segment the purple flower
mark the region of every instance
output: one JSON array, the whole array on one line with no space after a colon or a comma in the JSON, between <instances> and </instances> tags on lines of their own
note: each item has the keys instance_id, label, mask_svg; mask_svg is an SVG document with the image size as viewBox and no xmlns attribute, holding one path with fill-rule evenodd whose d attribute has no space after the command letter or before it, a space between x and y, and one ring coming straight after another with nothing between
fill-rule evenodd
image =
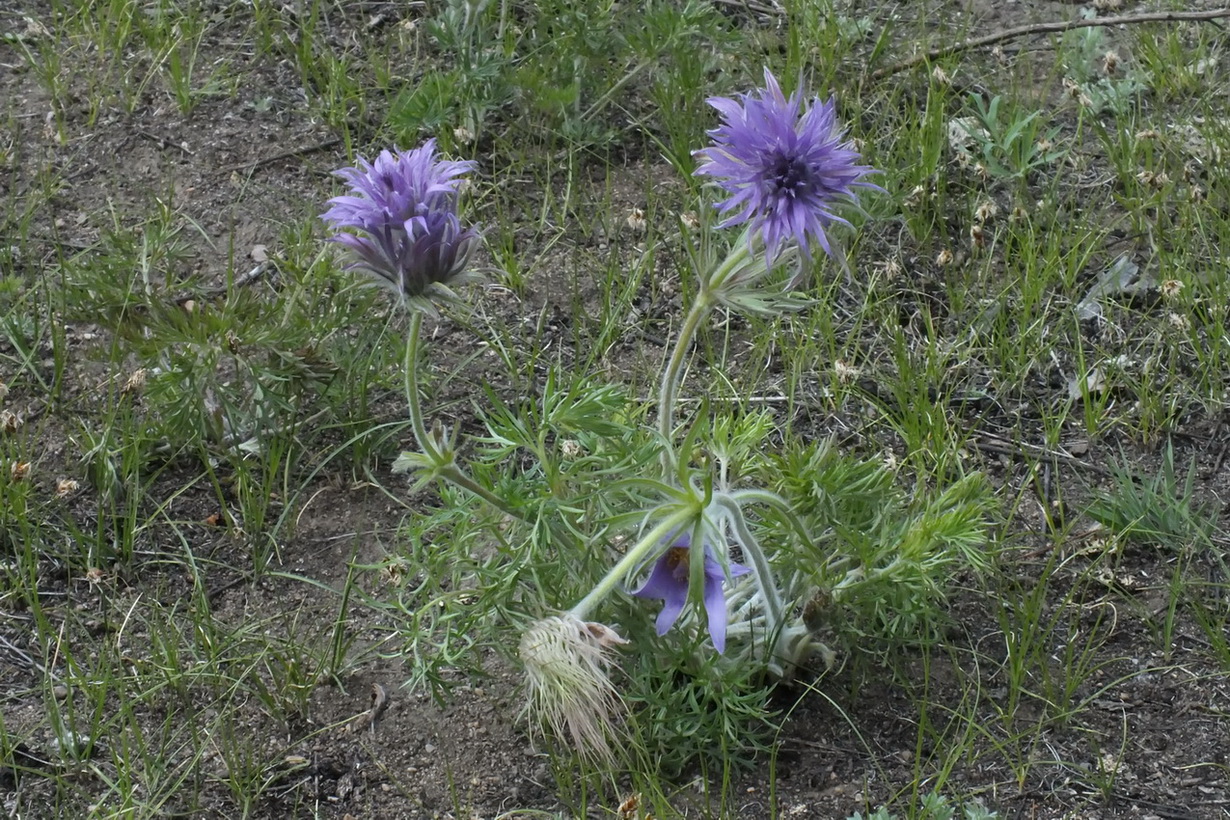
<instances>
[{"instance_id":1,"label":"purple flower","mask_svg":"<svg viewBox=\"0 0 1230 820\"><path fill-rule=\"evenodd\" d=\"M832 255L826 229L832 222L849 223L833 211L838 204L853 200L855 187L881 188L861 179L876 170L858 163L860 156L837 125L834 101L822 102L815 97L804 111L800 90L785 98L776 80L766 67L764 89L741 95L741 99L711 98L707 101L722 114L722 125L709 132L714 144L693 154L704 161L694 173L714 177L731 197L715 205L720 214L731 214L720 224L720 228L750 222L753 231L759 231L771 260L783 244L793 239L809 259L813 242Z\"/></svg>"},{"instance_id":2,"label":"purple flower","mask_svg":"<svg viewBox=\"0 0 1230 820\"><path fill-rule=\"evenodd\" d=\"M656 623L658 634L663 635L675 624L688 599L690 569L690 535L686 533L677 538L655 564L646 583L632 594L638 597L664 600L664 604ZM709 624L709 631L718 653L724 652L727 624L727 612L723 586L726 575L707 543L704 548L704 587L702 597ZM752 571L744 566L731 561L730 571L731 577L739 577Z\"/></svg>"},{"instance_id":3,"label":"purple flower","mask_svg":"<svg viewBox=\"0 0 1230 820\"><path fill-rule=\"evenodd\" d=\"M349 248L358 259L346 269L367 271L408 299L421 297L434 285L444 285L463 280L466 268L478 244L479 234L474 228L462 226L456 212L457 177L473 168L473 162L435 160L435 140L431 140L411 152L384 150L372 164L359 157L357 167L339 169L335 174L349 182L351 194L330 199L331 208L320 218L340 232L330 239Z\"/></svg>"},{"instance_id":4,"label":"purple flower","mask_svg":"<svg viewBox=\"0 0 1230 820\"><path fill-rule=\"evenodd\" d=\"M455 210L456 191L459 181L455 178L473 169L475 163L467 161L438 161L434 158L435 140L431 139L419 148L409 152L384 150L373 164L359 157L357 167L339 169L334 174L349 182L354 195L333 198L328 203L334 206L320 217L338 227L355 227L368 231L387 222L399 223L428 210Z\"/></svg>"}]
</instances>

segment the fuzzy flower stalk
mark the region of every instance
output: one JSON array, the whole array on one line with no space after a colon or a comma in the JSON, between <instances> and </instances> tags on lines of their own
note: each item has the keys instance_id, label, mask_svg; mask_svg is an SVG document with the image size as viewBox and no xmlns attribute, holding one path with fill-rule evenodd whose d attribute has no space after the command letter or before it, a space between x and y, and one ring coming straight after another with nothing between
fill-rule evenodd
<instances>
[{"instance_id":1,"label":"fuzzy flower stalk","mask_svg":"<svg viewBox=\"0 0 1230 820\"><path fill-rule=\"evenodd\" d=\"M419 397L418 374L419 347L423 313L435 313L433 299L454 299L453 286L478 278L468 268L480 241L480 231L462 223L457 210L458 191L463 175L473 169L474 162L436 159L434 139L411 151L384 150L373 163L359 157L356 166L343 168L334 173L348 183L349 193L328 200L331 207L320 218L336 233L328 240L344 246L352 260L345 269L368 274L378 284L395 292L410 314L405 355L405 384L408 413L420 452L402 454L393 466L396 471L421 470L424 482L441 477L477 495L506 512L517 514L513 507L476 482L456 464L452 438L442 426L427 428Z\"/></svg>"},{"instance_id":2,"label":"fuzzy flower stalk","mask_svg":"<svg viewBox=\"0 0 1230 820\"><path fill-rule=\"evenodd\" d=\"M664 371L659 396L659 432L668 449L673 439L674 411L684 360L698 328L719 303L746 312L777 313L802 306L788 294L803 282L803 263L813 261L816 247L845 266L844 254L829 234L833 224L850 224L838 212L842 207L857 206L857 191L864 188L883 190L864 179L876 170L860 163L860 156L837 121L835 103L814 98L805 105L801 89L786 98L771 71L764 69L765 87L733 98L714 97L707 101L721 114L720 126L708 132L712 144L693 153L700 162L695 175L711 178L727 197L714 205L722 219L718 228L744 226L743 236L735 242L728 256L710 271L700 271L701 290L689 310ZM756 287L776 266L793 262L798 268L781 293L767 293ZM668 473L673 465L673 453L662 458Z\"/></svg>"}]
</instances>

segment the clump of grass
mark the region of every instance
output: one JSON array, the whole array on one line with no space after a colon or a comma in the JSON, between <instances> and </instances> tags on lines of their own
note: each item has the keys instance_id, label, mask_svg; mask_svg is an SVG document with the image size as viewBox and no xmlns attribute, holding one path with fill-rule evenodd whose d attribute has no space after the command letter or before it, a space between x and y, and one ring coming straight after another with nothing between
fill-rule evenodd
<instances>
[{"instance_id":1,"label":"clump of grass","mask_svg":"<svg viewBox=\"0 0 1230 820\"><path fill-rule=\"evenodd\" d=\"M1173 444L1168 444L1162 451L1162 458L1155 475L1143 477L1126 463L1117 464L1111 479L1111 488L1097 491L1086 510L1087 514L1117 535L1141 544L1160 547L1177 552L1208 545L1215 530L1217 517L1211 505L1196 500L1196 462L1192 463L1184 476L1176 466Z\"/></svg>"}]
</instances>

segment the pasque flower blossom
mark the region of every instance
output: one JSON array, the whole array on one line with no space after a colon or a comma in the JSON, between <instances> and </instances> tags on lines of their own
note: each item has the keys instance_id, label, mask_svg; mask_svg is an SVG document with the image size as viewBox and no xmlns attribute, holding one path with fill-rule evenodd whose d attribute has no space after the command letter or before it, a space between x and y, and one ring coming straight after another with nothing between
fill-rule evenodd
<instances>
[{"instance_id":1,"label":"pasque flower blossom","mask_svg":"<svg viewBox=\"0 0 1230 820\"><path fill-rule=\"evenodd\" d=\"M676 622L687 602L690 583L690 534L684 533L676 538L673 544L657 561L644 585L632 594L639 597L664 600L664 604L656 623L658 634L665 634ZM708 621L708 628L715 647L719 653L724 652L727 626L727 610L723 586L727 575L714 556L712 548L704 544L704 584L702 598ZM749 573L751 569L734 562L730 562L730 576L737 577Z\"/></svg>"},{"instance_id":2,"label":"pasque flower blossom","mask_svg":"<svg viewBox=\"0 0 1230 820\"><path fill-rule=\"evenodd\" d=\"M834 100L822 102L816 97L805 109L798 89L787 99L773 75L765 68L765 88L734 98L711 98L707 101L722 114L721 126L708 132L714 144L693 154L702 161L695 174L714 178L730 196L716 205L719 214L727 215L720 227L749 223L754 235L758 233L771 259L791 241L810 259L813 243L831 255L833 251L826 230L834 222L849 224L834 211L838 205L852 201L858 187L880 188L862 178L876 171L872 167L858 164L860 157L837 124Z\"/></svg>"},{"instance_id":3,"label":"pasque flower blossom","mask_svg":"<svg viewBox=\"0 0 1230 820\"><path fill-rule=\"evenodd\" d=\"M339 169L335 174L350 183L350 194L330 199L331 208L320 218L340 232L330 240L348 247L357 258L347 269L366 271L407 299L421 298L434 286L446 287L467 279L466 269L479 241L478 231L462 224L457 214L456 199L460 176L473 168L473 162L436 160L434 139L410 152L384 150L372 164L359 157L356 167Z\"/></svg>"}]
</instances>

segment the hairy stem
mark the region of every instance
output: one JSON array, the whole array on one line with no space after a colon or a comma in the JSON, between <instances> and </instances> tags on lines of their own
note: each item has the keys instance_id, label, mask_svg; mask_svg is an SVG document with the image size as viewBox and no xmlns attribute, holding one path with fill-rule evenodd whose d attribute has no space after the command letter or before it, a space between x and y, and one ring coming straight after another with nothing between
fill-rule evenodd
<instances>
[{"instance_id":1,"label":"hairy stem","mask_svg":"<svg viewBox=\"0 0 1230 820\"><path fill-rule=\"evenodd\" d=\"M675 410L684 362L701 323L718 303L716 295L734 273L745 263L751 253L748 242L742 239L737 242L723 262L707 276L702 274L700 291L690 309L675 341L674 348L663 373L658 402L658 431L663 443L662 463L664 474L670 475L677 464L673 438Z\"/></svg>"},{"instance_id":2,"label":"hairy stem","mask_svg":"<svg viewBox=\"0 0 1230 820\"><path fill-rule=\"evenodd\" d=\"M418 349L421 335L422 313L416 310L411 312L406 349L405 374L405 389L409 415L413 431L420 449L435 471L435 475L476 496L505 514L529 522L526 512L518 509L479 483L457 464L450 447L440 448L428 431L419 398L417 371Z\"/></svg>"},{"instance_id":3,"label":"hairy stem","mask_svg":"<svg viewBox=\"0 0 1230 820\"><path fill-rule=\"evenodd\" d=\"M673 439L674 425L674 413L684 362L693 339L702 321L713 308L704 291L692 306L676 339L674 349L663 374L658 403L659 419L659 433L663 443L662 462L664 473L668 475L674 470L676 458Z\"/></svg>"},{"instance_id":4,"label":"hairy stem","mask_svg":"<svg viewBox=\"0 0 1230 820\"><path fill-rule=\"evenodd\" d=\"M432 462L440 461L440 454L432 442L428 434L419 397L418 376L417 372L418 354L422 322L422 312L413 309L410 313L410 324L407 335L404 375L405 379L405 390L410 420L414 434L420 449Z\"/></svg>"},{"instance_id":5,"label":"hairy stem","mask_svg":"<svg viewBox=\"0 0 1230 820\"><path fill-rule=\"evenodd\" d=\"M734 530L735 540L743 550L744 556L751 561L764 605L770 634L779 637L784 634L785 608L771 566L763 549L749 528L738 504L726 497L717 502L726 508L727 515Z\"/></svg>"}]
</instances>

